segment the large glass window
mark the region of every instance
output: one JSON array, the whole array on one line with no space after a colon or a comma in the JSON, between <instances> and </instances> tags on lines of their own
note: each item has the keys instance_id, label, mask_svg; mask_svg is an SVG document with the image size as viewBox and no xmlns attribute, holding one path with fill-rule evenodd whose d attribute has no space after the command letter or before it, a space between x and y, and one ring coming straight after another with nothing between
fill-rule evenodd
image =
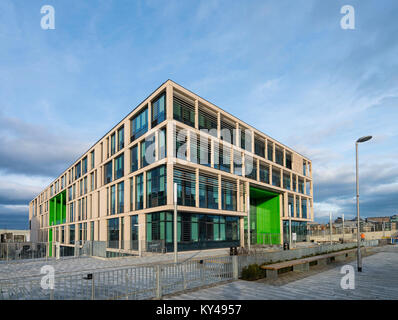
<instances>
[{"instance_id":1,"label":"large glass window","mask_svg":"<svg viewBox=\"0 0 398 320\"><path fill-rule=\"evenodd\" d=\"M167 188L166 187L166 166L163 165L151 170L147 172L146 176L147 200L147 208L149 208L164 205L166 204L167 197L166 192Z\"/></svg>"},{"instance_id":2,"label":"large glass window","mask_svg":"<svg viewBox=\"0 0 398 320\"><path fill-rule=\"evenodd\" d=\"M283 166L283 150L281 148L277 147L275 149L275 162L280 165Z\"/></svg>"},{"instance_id":3,"label":"large glass window","mask_svg":"<svg viewBox=\"0 0 398 320\"><path fill-rule=\"evenodd\" d=\"M132 129L131 134L131 141L133 141L144 134L148 129L148 109L146 108L143 110L131 120L131 125Z\"/></svg>"},{"instance_id":4,"label":"large glass window","mask_svg":"<svg viewBox=\"0 0 398 320\"><path fill-rule=\"evenodd\" d=\"M203 208L218 209L218 178L202 174L200 174L199 177L199 206Z\"/></svg>"},{"instance_id":5,"label":"large glass window","mask_svg":"<svg viewBox=\"0 0 398 320\"><path fill-rule=\"evenodd\" d=\"M214 147L214 168L228 172L230 172L230 162L231 162L230 158L230 154L231 150L226 147L215 142Z\"/></svg>"},{"instance_id":6,"label":"large glass window","mask_svg":"<svg viewBox=\"0 0 398 320\"><path fill-rule=\"evenodd\" d=\"M222 180L222 190L221 188L222 196L222 209L225 210L231 210L236 211L237 209L237 188L236 183L235 183L231 181Z\"/></svg>"},{"instance_id":7,"label":"large glass window","mask_svg":"<svg viewBox=\"0 0 398 320\"><path fill-rule=\"evenodd\" d=\"M259 173L260 177L260 181L265 183L269 184L269 166L260 163L260 171Z\"/></svg>"},{"instance_id":8,"label":"large glass window","mask_svg":"<svg viewBox=\"0 0 398 320\"><path fill-rule=\"evenodd\" d=\"M252 150L252 146L251 144L252 140L252 135L250 130L243 128L241 128L240 133L240 138L241 148L243 149L251 152Z\"/></svg>"},{"instance_id":9,"label":"large glass window","mask_svg":"<svg viewBox=\"0 0 398 320\"><path fill-rule=\"evenodd\" d=\"M74 244L75 242L75 225L73 224L69 226L69 241L70 239L69 243L71 244Z\"/></svg>"},{"instance_id":10,"label":"large glass window","mask_svg":"<svg viewBox=\"0 0 398 320\"><path fill-rule=\"evenodd\" d=\"M141 168L145 167L146 166L155 162L155 135L151 135L151 136L146 138L144 142L143 140L140 145L141 145Z\"/></svg>"},{"instance_id":11,"label":"large glass window","mask_svg":"<svg viewBox=\"0 0 398 320\"><path fill-rule=\"evenodd\" d=\"M95 165L95 151L93 151L95 150L91 151L91 169L93 169Z\"/></svg>"},{"instance_id":12,"label":"large glass window","mask_svg":"<svg viewBox=\"0 0 398 320\"><path fill-rule=\"evenodd\" d=\"M296 233L297 241L298 242L306 241L307 235L307 222L297 221L291 221L291 231L292 233ZM284 219L283 224L283 234L284 242L289 242L289 221Z\"/></svg>"},{"instance_id":13,"label":"large glass window","mask_svg":"<svg viewBox=\"0 0 398 320\"><path fill-rule=\"evenodd\" d=\"M116 137L115 133L111 135L111 155L115 154L116 150Z\"/></svg>"},{"instance_id":14,"label":"large glass window","mask_svg":"<svg viewBox=\"0 0 398 320\"><path fill-rule=\"evenodd\" d=\"M301 201L301 208L302 218L306 219L307 217L307 199L302 198Z\"/></svg>"},{"instance_id":15,"label":"large glass window","mask_svg":"<svg viewBox=\"0 0 398 320\"><path fill-rule=\"evenodd\" d=\"M274 186L281 187L281 173L279 169L273 168L272 169L272 185Z\"/></svg>"},{"instance_id":16,"label":"large glass window","mask_svg":"<svg viewBox=\"0 0 398 320\"><path fill-rule=\"evenodd\" d=\"M195 125L195 109L194 105L186 101L175 96L173 98L173 116L175 120L182 122L190 126L194 127Z\"/></svg>"},{"instance_id":17,"label":"large glass window","mask_svg":"<svg viewBox=\"0 0 398 320\"><path fill-rule=\"evenodd\" d=\"M119 151L124 148L124 126L122 126L118 131L118 151Z\"/></svg>"},{"instance_id":18,"label":"large glass window","mask_svg":"<svg viewBox=\"0 0 398 320\"><path fill-rule=\"evenodd\" d=\"M268 160L273 161L273 148L274 146L272 142L268 141L267 146L267 156Z\"/></svg>"},{"instance_id":19,"label":"large glass window","mask_svg":"<svg viewBox=\"0 0 398 320\"><path fill-rule=\"evenodd\" d=\"M139 236L139 230L138 219L138 215L134 215L132 216L131 217L131 249L134 250L138 250L139 244L138 246Z\"/></svg>"},{"instance_id":20,"label":"large glass window","mask_svg":"<svg viewBox=\"0 0 398 320\"><path fill-rule=\"evenodd\" d=\"M119 248L119 218L111 218L113 219L108 219L108 248Z\"/></svg>"},{"instance_id":21,"label":"large glass window","mask_svg":"<svg viewBox=\"0 0 398 320\"><path fill-rule=\"evenodd\" d=\"M195 172L182 169L174 168L174 183L177 183L177 204L185 206L195 206L195 180L196 182L195 176Z\"/></svg>"},{"instance_id":22,"label":"large glass window","mask_svg":"<svg viewBox=\"0 0 398 320\"><path fill-rule=\"evenodd\" d=\"M111 210L110 214L112 214L112 215L116 213L116 203L115 199L116 195L116 185L112 185L114 186L111 186L110 191L111 195L110 196L111 201L110 206L111 204Z\"/></svg>"},{"instance_id":23,"label":"large glass window","mask_svg":"<svg viewBox=\"0 0 398 320\"><path fill-rule=\"evenodd\" d=\"M187 130L183 129L176 129L175 142L175 151L176 157L180 159L187 160Z\"/></svg>"},{"instance_id":24,"label":"large glass window","mask_svg":"<svg viewBox=\"0 0 398 320\"><path fill-rule=\"evenodd\" d=\"M115 159L115 180L116 180L124 176L124 154L122 154L116 158Z\"/></svg>"},{"instance_id":25,"label":"large glass window","mask_svg":"<svg viewBox=\"0 0 398 320\"><path fill-rule=\"evenodd\" d=\"M107 184L111 182L112 180L112 161L109 161L104 167L104 184Z\"/></svg>"},{"instance_id":26,"label":"large glass window","mask_svg":"<svg viewBox=\"0 0 398 320\"><path fill-rule=\"evenodd\" d=\"M288 169L292 169L292 154L288 152L286 152L286 166Z\"/></svg>"},{"instance_id":27,"label":"large glass window","mask_svg":"<svg viewBox=\"0 0 398 320\"><path fill-rule=\"evenodd\" d=\"M75 167L75 180L81 177L81 162L79 162Z\"/></svg>"},{"instance_id":28,"label":"large glass window","mask_svg":"<svg viewBox=\"0 0 398 320\"><path fill-rule=\"evenodd\" d=\"M255 138L255 143L254 141L255 149L255 154L261 156L261 157L265 157L265 141L259 138Z\"/></svg>"},{"instance_id":29,"label":"large glass window","mask_svg":"<svg viewBox=\"0 0 398 320\"><path fill-rule=\"evenodd\" d=\"M166 128L164 128L159 131L158 139L159 149L159 160L165 158L167 153L166 144Z\"/></svg>"},{"instance_id":30,"label":"large glass window","mask_svg":"<svg viewBox=\"0 0 398 320\"><path fill-rule=\"evenodd\" d=\"M135 209L138 210L143 209L143 174L139 174L141 175L137 175L135 181L136 179L136 189L135 187L136 192L136 196Z\"/></svg>"},{"instance_id":31,"label":"large glass window","mask_svg":"<svg viewBox=\"0 0 398 320\"><path fill-rule=\"evenodd\" d=\"M217 126L218 128L217 121L217 116L216 114L212 114L206 111L201 108L199 108L199 113L198 117L199 123L199 129L203 129L208 130L208 133L216 137L217 137Z\"/></svg>"},{"instance_id":32,"label":"large glass window","mask_svg":"<svg viewBox=\"0 0 398 320\"><path fill-rule=\"evenodd\" d=\"M123 213L124 211L124 182L122 182L117 185L117 200L118 198L117 205L117 212L119 213Z\"/></svg>"},{"instance_id":33,"label":"large glass window","mask_svg":"<svg viewBox=\"0 0 398 320\"><path fill-rule=\"evenodd\" d=\"M299 192L303 194L304 194L304 180L301 178L299 178L298 181Z\"/></svg>"},{"instance_id":34,"label":"large glass window","mask_svg":"<svg viewBox=\"0 0 398 320\"><path fill-rule=\"evenodd\" d=\"M138 156L138 144L131 148L131 172L138 170L138 163L139 165Z\"/></svg>"},{"instance_id":35,"label":"large glass window","mask_svg":"<svg viewBox=\"0 0 398 320\"><path fill-rule=\"evenodd\" d=\"M82 175L86 174L88 169L87 164L87 157L85 157L82 161Z\"/></svg>"},{"instance_id":36,"label":"large glass window","mask_svg":"<svg viewBox=\"0 0 398 320\"><path fill-rule=\"evenodd\" d=\"M165 120L166 116L166 97L164 93L162 95L155 100L152 104L152 111L151 115L152 119L151 118L152 127L154 127L158 124Z\"/></svg>"},{"instance_id":37,"label":"large glass window","mask_svg":"<svg viewBox=\"0 0 398 320\"><path fill-rule=\"evenodd\" d=\"M245 176L251 179L257 180L257 164L252 157L246 156L245 157Z\"/></svg>"},{"instance_id":38,"label":"large glass window","mask_svg":"<svg viewBox=\"0 0 398 320\"><path fill-rule=\"evenodd\" d=\"M288 190L291 190L291 183L290 174L288 173L283 173L283 187Z\"/></svg>"},{"instance_id":39,"label":"large glass window","mask_svg":"<svg viewBox=\"0 0 398 320\"><path fill-rule=\"evenodd\" d=\"M242 157L242 153L238 151L234 150L233 167L234 165L234 174L241 176L242 174L242 162L243 164Z\"/></svg>"}]
</instances>

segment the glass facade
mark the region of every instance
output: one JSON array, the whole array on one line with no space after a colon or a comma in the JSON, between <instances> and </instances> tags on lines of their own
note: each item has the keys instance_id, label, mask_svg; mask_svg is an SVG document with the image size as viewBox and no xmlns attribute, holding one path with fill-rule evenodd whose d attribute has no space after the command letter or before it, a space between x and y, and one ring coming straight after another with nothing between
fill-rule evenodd
<instances>
[{"instance_id":1,"label":"glass facade","mask_svg":"<svg viewBox=\"0 0 398 320\"><path fill-rule=\"evenodd\" d=\"M185 206L195 206L195 196L196 192L195 187L195 172L188 171L176 168L174 168L174 183L177 183L177 204Z\"/></svg>"},{"instance_id":2,"label":"glass facade","mask_svg":"<svg viewBox=\"0 0 398 320\"><path fill-rule=\"evenodd\" d=\"M199 175L199 205L201 208L218 209L219 204L218 195L218 179L219 178L205 175Z\"/></svg>"},{"instance_id":3,"label":"glass facade","mask_svg":"<svg viewBox=\"0 0 398 320\"><path fill-rule=\"evenodd\" d=\"M124 154L121 154L121 155L115 158L115 172L114 177L115 175L115 180L122 178L124 175Z\"/></svg>"},{"instance_id":4,"label":"glass facade","mask_svg":"<svg viewBox=\"0 0 398 320\"><path fill-rule=\"evenodd\" d=\"M108 224L107 228L108 234L108 240L107 247L110 248L119 248L119 218L111 218L113 219L108 219Z\"/></svg>"},{"instance_id":5,"label":"glass facade","mask_svg":"<svg viewBox=\"0 0 398 320\"><path fill-rule=\"evenodd\" d=\"M116 150L116 137L115 133L111 135L111 155L115 154Z\"/></svg>"},{"instance_id":6,"label":"glass facade","mask_svg":"<svg viewBox=\"0 0 398 320\"><path fill-rule=\"evenodd\" d=\"M124 182L122 182L117 185L117 212L119 213L123 213L124 211Z\"/></svg>"},{"instance_id":7,"label":"glass facade","mask_svg":"<svg viewBox=\"0 0 398 320\"><path fill-rule=\"evenodd\" d=\"M139 167L138 164L139 164L138 157L138 145L136 145L131 148L131 172L137 171Z\"/></svg>"},{"instance_id":8,"label":"glass facade","mask_svg":"<svg viewBox=\"0 0 398 320\"><path fill-rule=\"evenodd\" d=\"M138 219L138 215L135 215L131 216L131 249L134 250L138 250L139 231Z\"/></svg>"},{"instance_id":9,"label":"glass facade","mask_svg":"<svg viewBox=\"0 0 398 320\"><path fill-rule=\"evenodd\" d=\"M166 166L162 165L147 172L146 177L146 189L147 194L146 198L147 204L146 208L150 208L158 206L165 205L167 200L166 189L167 191L166 184Z\"/></svg>"},{"instance_id":10,"label":"glass facade","mask_svg":"<svg viewBox=\"0 0 398 320\"><path fill-rule=\"evenodd\" d=\"M136 116L131 120L131 141L133 141L147 132L148 128L148 109L146 108L143 110Z\"/></svg>"},{"instance_id":11,"label":"glass facade","mask_svg":"<svg viewBox=\"0 0 398 320\"><path fill-rule=\"evenodd\" d=\"M152 104L151 121L151 126L154 127L158 124L165 120L166 116L166 98L165 94L163 94L155 100Z\"/></svg>"},{"instance_id":12,"label":"glass facade","mask_svg":"<svg viewBox=\"0 0 398 320\"><path fill-rule=\"evenodd\" d=\"M223 180L222 181L221 195L222 205L222 209L225 210L229 210L236 211L237 209L237 189L236 184L237 183Z\"/></svg>"},{"instance_id":13,"label":"glass facade","mask_svg":"<svg viewBox=\"0 0 398 320\"><path fill-rule=\"evenodd\" d=\"M112 180L112 161L109 161L104 167L104 184L107 184L111 182Z\"/></svg>"},{"instance_id":14,"label":"glass facade","mask_svg":"<svg viewBox=\"0 0 398 320\"><path fill-rule=\"evenodd\" d=\"M280 170L273 168L272 169L272 185L274 186L281 187L281 175Z\"/></svg>"},{"instance_id":15,"label":"glass facade","mask_svg":"<svg viewBox=\"0 0 398 320\"><path fill-rule=\"evenodd\" d=\"M296 239L297 242L301 242L306 241L307 233L307 222L297 221L292 220L294 221L291 221L292 225L291 226L291 230L292 234L296 232ZM289 242L289 221L284 219L283 224L283 241L285 242Z\"/></svg>"},{"instance_id":16,"label":"glass facade","mask_svg":"<svg viewBox=\"0 0 398 320\"><path fill-rule=\"evenodd\" d=\"M178 215L177 223L178 229L177 237L178 241L178 250L191 250L198 249L217 248L233 246L239 246L240 241L239 224L239 217L216 215L194 214L180 212ZM173 212L159 212L147 214L147 236L148 248L154 242L163 240L167 251L173 251Z\"/></svg>"},{"instance_id":17,"label":"glass facade","mask_svg":"<svg viewBox=\"0 0 398 320\"><path fill-rule=\"evenodd\" d=\"M177 97L173 97L173 118L176 120L193 127L195 126L195 106L186 101Z\"/></svg>"},{"instance_id":18,"label":"glass facade","mask_svg":"<svg viewBox=\"0 0 398 320\"><path fill-rule=\"evenodd\" d=\"M135 205L135 209L138 210L143 209L143 186L143 174L139 174L141 175L137 175L135 180L136 182L135 190L136 194Z\"/></svg>"},{"instance_id":19,"label":"glass facade","mask_svg":"<svg viewBox=\"0 0 398 320\"><path fill-rule=\"evenodd\" d=\"M124 148L124 127L121 127L118 131L118 151L119 151Z\"/></svg>"}]
</instances>

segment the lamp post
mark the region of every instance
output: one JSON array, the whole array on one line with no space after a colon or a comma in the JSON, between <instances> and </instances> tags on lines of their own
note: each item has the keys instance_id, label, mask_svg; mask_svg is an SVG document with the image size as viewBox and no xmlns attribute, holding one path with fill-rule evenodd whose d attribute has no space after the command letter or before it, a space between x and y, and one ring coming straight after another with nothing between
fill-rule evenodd
<instances>
[{"instance_id":1,"label":"lamp post","mask_svg":"<svg viewBox=\"0 0 398 320\"><path fill-rule=\"evenodd\" d=\"M176 263L178 262L177 237L178 230L177 229L177 183L174 183L174 223L174 262Z\"/></svg>"},{"instance_id":2,"label":"lamp post","mask_svg":"<svg viewBox=\"0 0 398 320\"><path fill-rule=\"evenodd\" d=\"M359 187L358 166L358 144L361 143L365 142L371 139L373 137L371 136L366 136L359 138L356 142L355 147L356 145L356 197L357 217L357 264L358 272L362 272L362 263L360 247L360 221L359 200Z\"/></svg>"}]
</instances>

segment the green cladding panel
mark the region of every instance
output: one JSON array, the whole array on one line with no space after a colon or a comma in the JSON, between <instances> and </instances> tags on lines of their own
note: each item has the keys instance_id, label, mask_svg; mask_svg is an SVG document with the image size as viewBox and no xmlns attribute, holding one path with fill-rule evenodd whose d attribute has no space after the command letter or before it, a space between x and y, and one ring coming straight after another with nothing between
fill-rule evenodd
<instances>
[{"instance_id":1,"label":"green cladding panel","mask_svg":"<svg viewBox=\"0 0 398 320\"><path fill-rule=\"evenodd\" d=\"M250 200L251 198L250 208L251 230L256 236L252 241L256 241L257 243L274 244L280 244L280 194L256 188L250 187Z\"/></svg>"},{"instance_id":2,"label":"green cladding panel","mask_svg":"<svg viewBox=\"0 0 398 320\"><path fill-rule=\"evenodd\" d=\"M49 218L49 224L50 226L64 223L66 222L66 192L64 189L64 191L60 193L56 196L50 199Z\"/></svg>"}]
</instances>

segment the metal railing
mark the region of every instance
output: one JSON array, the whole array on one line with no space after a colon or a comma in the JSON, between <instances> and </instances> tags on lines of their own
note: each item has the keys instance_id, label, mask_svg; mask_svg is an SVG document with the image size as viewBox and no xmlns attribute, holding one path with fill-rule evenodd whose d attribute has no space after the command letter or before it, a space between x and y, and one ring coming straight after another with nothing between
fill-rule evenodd
<instances>
[{"instance_id":1,"label":"metal railing","mask_svg":"<svg viewBox=\"0 0 398 320\"><path fill-rule=\"evenodd\" d=\"M48 247L47 243L22 242L6 242L4 243L0 243L0 261L11 261L31 259L35 259L46 258L47 254Z\"/></svg>"},{"instance_id":2,"label":"metal railing","mask_svg":"<svg viewBox=\"0 0 398 320\"><path fill-rule=\"evenodd\" d=\"M232 263L232 256L221 257L186 261L182 263L174 263L132 267L124 267L116 269L103 271L95 271L91 273L82 273L66 274L55 276L53 289L42 289L43 276L20 277L0 280L0 300L9 299L38 300L43 299L66 300L87 300L142 299L160 298L165 295L179 292L184 290L202 287L225 281L232 280L233 276Z\"/></svg>"}]
</instances>

